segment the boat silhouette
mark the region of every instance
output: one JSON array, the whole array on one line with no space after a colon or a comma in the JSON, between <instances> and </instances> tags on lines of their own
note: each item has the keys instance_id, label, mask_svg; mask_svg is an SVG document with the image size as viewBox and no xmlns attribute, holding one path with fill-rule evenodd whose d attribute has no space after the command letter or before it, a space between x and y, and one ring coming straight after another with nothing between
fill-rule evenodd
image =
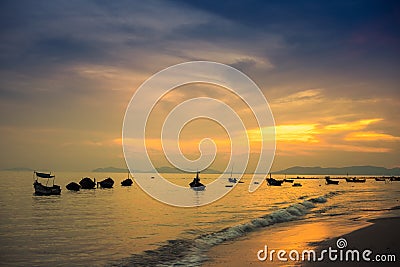
<instances>
[{"instance_id":1,"label":"boat silhouette","mask_svg":"<svg viewBox=\"0 0 400 267\"><path fill-rule=\"evenodd\" d=\"M197 172L196 175L196 176L190 184L189 183L190 188L196 191L201 191L205 190L206 186L200 182L199 173L201 172Z\"/></svg>"},{"instance_id":2,"label":"boat silhouette","mask_svg":"<svg viewBox=\"0 0 400 267\"><path fill-rule=\"evenodd\" d=\"M60 186L54 184L55 176L56 175L51 175L51 173L46 173L38 172L34 171L34 173L35 179L33 184L35 192L35 195L59 195L61 194L61 190ZM39 178L43 179L47 179L45 185L39 182ZM50 187L49 183L50 179L52 181L52 185Z\"/></svg>"}]
</instances>

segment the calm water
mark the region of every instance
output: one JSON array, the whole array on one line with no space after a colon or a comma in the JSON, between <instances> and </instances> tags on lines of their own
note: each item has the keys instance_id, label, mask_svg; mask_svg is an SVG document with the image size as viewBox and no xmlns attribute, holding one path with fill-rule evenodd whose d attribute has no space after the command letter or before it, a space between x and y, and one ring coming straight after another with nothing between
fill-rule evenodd
<instances>
[{"instance_id":1,"label":"calm water","mask_svg":"<svg viewBox=\"0 0 400 267\"><path fill-rule=\"evenodd\" d=\"M322 220L326 218L335 218L339 221L350 219L364 220L390 214L399 214L400 182L387 183L370 180L361 184L347 183L343 180L337 185L325 185L324 180L299 180L303 187L293 187L288 183L284 183L282 187L269 187L264 183L254 194L247 193L249 177L243 177L244 184L239 184L227 196L212 204L197 208L176 208L157 202L148 196L135 184L131 187L121 187L120 183L127 174L60 172L56 173L56 183L62 186L63 190L61 196L33 196L32 174L28 172L0 172L1 185L0 190L0 265L9 266L62 266L151 265L180 263L186 265L200 265L204 258L204 252L212 246L235 238L269 225L292 220ZM78 181L84 176L95 177L99 180L111 176L116 183L113 189L82 190L78 192L69 192L64 186L71 181ZM176 184L187 184L194 178L190 175L178 174L166 174ZM213 180L217 175L202 175L202 182L207 183ZM194 197L201 197L202 192L193 192ZM150 177L152 174L136 174Z\"/></svg>"}]
</instances>

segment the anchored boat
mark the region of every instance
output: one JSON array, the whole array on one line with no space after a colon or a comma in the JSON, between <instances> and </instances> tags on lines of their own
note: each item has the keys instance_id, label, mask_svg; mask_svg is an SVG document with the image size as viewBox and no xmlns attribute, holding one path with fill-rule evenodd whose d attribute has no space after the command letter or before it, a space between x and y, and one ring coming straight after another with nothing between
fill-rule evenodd
<instances>
[{"instance_id":1,"label":"anchored boat","mask_svg":"<svg viewBox=\"0 0 400 267\"><path fill-rule=\"evenodd\" d=\"M101 188L112 188L114 184L114 182L112 178L110 177L107 178L97 183L97 188L100 185Z\"/></svg>"},{"instance_id":2,"label":"anchored boat","mask_svg":"<svg viewBox=\"0 0 400 267\"><path fill-rule=\"evenodd\" d=\"M233 164L232 166L230 176L228 179L229 182L232 183L237 183L238 181L238 179L233 177L232 178L233 170Z\"/></svg>"},{"instance_id":3,"label":"anchored boat","mask_svg":"<svg viewBox=\"0 0 400 267\"><path fill-rule=\"evenodd\" d=\"M189 184L191 189L192 189L196 191L201 191L205 190L206 186L201 183L200 181L199 174L201 172L197 172L196 175L196 176L190 184Z\"/></svg>"},{"instance_id":4,"label":"anchored boat","mask_svg":"<svg viewBox=\"0 0 400 267\"><path fill-rule=\"evenodd\" d=\"M94 189L96 185L96 181L95 179L93 180L88 177L86 177L82 179L79 183L80 184L82 189Z\"/></svg>"},{"instance_id":5,"label":"anchored boat","mask_svg":"<svg viewBox=\"0 0 400 267\"><path fill-rule=\"evenodd\" d=\"M79 191L81 189L81 185L77 184L79 183L74 182L70 182L70 183L66 185L66 188L71 191Z\"/></svg>"},{"instance_id":6,"label":"anchored boat","mask_svg":"<svg viewBox=\"0 0 400 267\"><path fill-rule=\"evenodd\" d=\"M367 182L366 181L366 179L364 178L358 178L354 177L352 178L346 178L346 182L361 183Z\"/></svg>"},{"instance_id":7,"label":"anchored boat","mask_svg":"<svg viewBox=\"0 0 400 267\"><path fill-rule=\"evenodd\" d=\"M334 185L338 185L339 183L339 181L335 180L333 180L329 177L331 176L326 176L325 178L327 186L328 185L332 184Z\"/></svg>"},{"instance_id":8,"label":"anchored boat","mask_svg":"<svg viewBox=\"0 0 400 267\"><path fill-rule=\"evenodd\" d=\"M130 174L128 170L128 175L127 179L126 179L121 182L121 186L131 186L133 184L133 180L130 178Z\"/></svg>"},{"instance_id":9,"label":"anchored boat","mask_svg":"<svg viewBox=\"0 0 400 267\"><path fill-rule=\"evenodd\" d=\"M270 177L268 178L266 178L267 184L270 186L281 186L283 182L283 180L277 180L271 177L271 173L270 172Z\"/></svg>"},{"instance_id":10,"label":"anchored boat","mask_svg":"<svg viewBox=\"0 0 400 267\"><path fill-rule=\"evenodd\" d=\"M61 187L57 185L54 184L55 176L56 175L51 175L51 171L50 173L46 173L38 172L34 171L34 180L35 178L33 185L35 190L35 194L38 195L60 195L61 193ZM46 183L44 186L39 180L39 178L44 179L46 179ZM51 186L49 183L51 179Z\"/></svg>"}]
</instances>

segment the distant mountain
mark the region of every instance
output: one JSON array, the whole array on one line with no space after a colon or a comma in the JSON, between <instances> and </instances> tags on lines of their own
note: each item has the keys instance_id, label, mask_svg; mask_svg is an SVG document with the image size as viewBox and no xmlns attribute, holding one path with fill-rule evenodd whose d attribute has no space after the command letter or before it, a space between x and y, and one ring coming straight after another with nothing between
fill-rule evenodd
<instances>
[{"instance_id":1,"label":"distant mountain","mask_svg":"<svg viewBox=\"0 0 400 267\"><path fill-rule=\"evenodd\" d=\"M396 168L388 169L383 167L369 166L360 166L338 167L330 167L326 168L320 167L307 167L295 166L282 170L272 173L281 174L297 174L320 175L326 174L339 175L348 175L346 174L353 175L400 175L400 168Z\"/></svg>"},{"instance_id":2,"label":"distant mountain","mask_svg":"<svg viewBox=\"0 0 400 267\"><path fill-rule=\"evenodd\" d=\"M13 168L3 169L6 171L27 171L31 172L35 170L29 168L23 167L15 167L17 168Z\"/></svg>"},{"instance_id":3,"label":"distant mountain","mask_svg":"<svg viewBox=\"0 0 400 267\"><path fill-rule=\"evenodd\" d=\"M123 168L107 167L105 168L98 168L91 171L94 172L102 172L119 173L127 173L129 169Z\"/></svg>"}]
</instances>

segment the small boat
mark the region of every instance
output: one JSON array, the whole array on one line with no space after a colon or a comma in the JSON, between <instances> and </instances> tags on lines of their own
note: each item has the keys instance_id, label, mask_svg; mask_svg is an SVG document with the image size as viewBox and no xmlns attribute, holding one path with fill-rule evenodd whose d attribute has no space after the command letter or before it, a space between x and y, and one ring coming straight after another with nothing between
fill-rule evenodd
<instances>
[{"instance_id":1,"label":"small boat","mask_svg":"<svg viewBox=\"0 0 400 267\"><path fill-rule=\"evenodd\" d=\"M232 165L230 177L228 179L229 182L232 183L236 183L239 181L237 179L232 177L233 171L233 165Z\"/></svg>"},{"instance_id":2,"label":"small boat","mask_svg":"<svg viewBox=\"0 0 400 267\"><path fill-rule=\"evenodd\" d=\"M35 190L35 195L59 195L61 194L61 190L60 186L54 184L55 176L56 175L51 175L51 173L46 173L38 172L34 171L34 175L35 177L33 185ZM43 184L39 182L39 178L46 179L46 185L43 185ZM52 183L51 187L49 184L49 180L52 179Z\"/></svg>"},{"instance_id":3,"label":"small boat","mask_svg":"<svg viewBox=\"0 0 400 267\"><path fill-rule=\"evenodd\" d=\"M73 191L78 191L82 188L81 187L78 183L74 182L72 182L68 184L67 183L66 187L68 190Z\"/></svg>"},{"instance_id":4,"label":"small boat","mask_svg":"<svg viewBox=\"0 0 400 267\"><path fill-rule=\"evenodd\" d=\"M284 182L291 183L295 182L294 181L293 179L286 179L285 177Z\"/></svg>"},{"instance_id":5,"label":"small boat","mask_svg":"<svg viewBox=\"0 0 400 267\"><path fill-rule=\"evenodd\" d=\"M228 177L228 181L231 183L237 183L237 179L235 178L230 177L229 179Z\"/></svg>"},{"instance_id":6,"label":"small boat","mask_svg":"<svg viewBox=\"0 0 400 267\"><path fill-rule=\"evenodd\" d=\"M386 178L384 177L375 177L375 181L386 181Z\"/></svg>"},{"instance_id":7,"label":"small boat","mask_svg":"<svg viewBox=\"0 0 400 267\"><path fill-rule=\"evenodd\" d=\"M366 181L366 179L364 178L358 178L354 177L352 178L346 178L346 182L361 183L367 182Z\"/></svg>"},{"instance_id":8,"label":"small boat","mask_svg":"<svg viewBox=\"0 0 400 267\"><path fill-rule=\"evenodd\" d=\"M130 175L128 171L128 175L127 179L126 179L121 182L121 186L131 186L133 184L133 180L128 176Z\"/></svg>"},{"instance_id":9,"label":"small boat","mask_svg":"<svg viewBox=\"0 0 400 267\"><path fill-rule=\"evenodd\" d=\"M392 176L391 178L390 176L390 181L400 181L400 177L396 177Z\"/></svg>"},{"instance_id":10,"label":"small boat","mask_svg":"<svg viewBox=\"0 0 400 267\"><path fill-rule=\"evenodd\" d=\"M268 178L266 179L269 186L281 186L283 182L283 180L277 180L273 178Z\"/></svg>"},{"instance_id":11,"label":"small boat","mask_svg":"<svg viewBox=\"0 0 400 267\"><path fill-rule=\"evenodd\" d=\"M266 178L266 180L269 186L281 186L283 182L283 180L277 180L271 177L271 172L270 174L270 178Z\"/></svg>"},{"instance_id":12,"label":"small boat","mask_svg":"<svg viewBox=\"0 0 400 267\"><path fill-rule=\"evenodd\" d=\"M133 183L132 179L128 178L126 179L121 182L121 186L131 186Z\"/></svg>"},{"instance_id":13,"label":"small boat","mask_svg":"<svg viewBox=\"0 0 400 267\"><path fill-rule=\"evenodd\" d=\"M200 181L199 174L201 172L197 172L196 175L196 176L190 184L189 183L190 188L196 191L201 191L205 190L206 186L201 183Z\"/></svg>"},{"instance_id":14,"label":"small boat","mask_svg":"<svg viewBox=\"0 0 400 267\"><path fill-rule=\"evenodd\" d=\"M325 178L327 186L328 185L332 184L334 185L338 185L339 183L339 181L335 180L333 180L329 177L331 176L326 176Z\"/></svg>"},{"instance_id":15,"label":"small boat","mask_svg":"<svg viewBox=\"0 0 400 267\"><path fill-rule=\"evenodd\" d=\"M96 183L95 179L93 180L92 180L88 177L86 177L82 179L79 183L80 184L82 189L94 189L96 185Z\"/></svg>"},{"instance_id":16,"label":"small boat","mask_svg":"<svg viewBox=\"0 0 400 267\"><path fill-rule=\"evenodd\" d=\"M112 178L109 177L105 179L104 180L97 183L97 188L100 185L101 188L112 188L114 184L114 182Z\"/></svg>"},{"instance_id":17,"label":"small boat","mask_svg":"<svg viewBox=\"0 0 400 267\"><path fill-rule=\"evenodd\" d=\"M292 187L300 187L303 185L300 183L293 183Z\"/></svg>"}]
</instances>

